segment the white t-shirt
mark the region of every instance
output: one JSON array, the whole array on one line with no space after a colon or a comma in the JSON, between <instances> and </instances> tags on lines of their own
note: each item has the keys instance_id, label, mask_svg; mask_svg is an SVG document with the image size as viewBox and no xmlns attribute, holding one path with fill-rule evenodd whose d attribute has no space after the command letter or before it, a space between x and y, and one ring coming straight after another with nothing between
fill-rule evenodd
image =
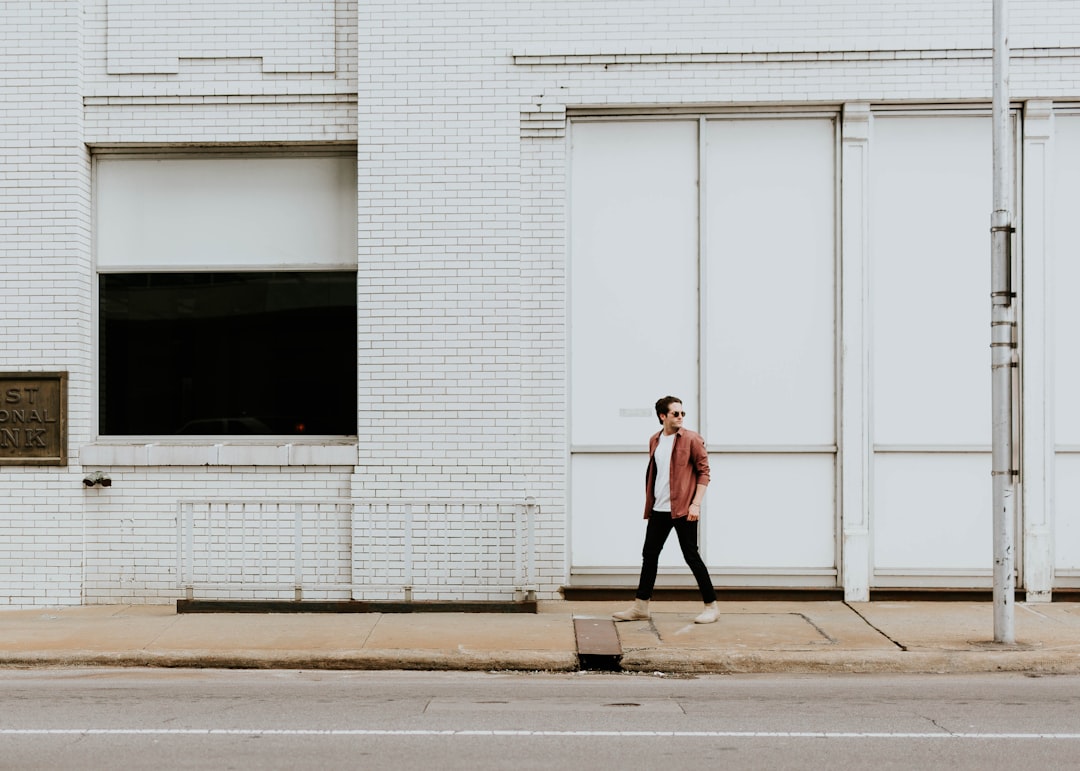
<instances>
[{"instance_id":1,"label":"white t-shirt","mask_svg":"<svg viewBox=\"0 0 1080 771\"><path fill-rule=\"evenodd\" d=\"M671 456L676 434L665 435L662 431L654 455L656 466L656 476L654 484L654 501L653 510L661 512L671 512L670 468Z\"/></svg>"}]
</instances>

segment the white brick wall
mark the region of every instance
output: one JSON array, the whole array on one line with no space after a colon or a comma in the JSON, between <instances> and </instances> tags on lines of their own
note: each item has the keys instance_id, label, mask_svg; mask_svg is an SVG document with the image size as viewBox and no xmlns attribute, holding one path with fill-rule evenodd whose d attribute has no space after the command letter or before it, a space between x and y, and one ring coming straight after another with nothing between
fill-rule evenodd
<instances>
[{"instance_id":1,"label":"white brick wall","mask_svg":"<svg viewBox=\"0 0 1080 771\"><path fill-rule=\"evenodd\" d=\"M118 75L127 74L178 73L184 60L233 59L259 58L263 73L298 72L334 72L335 25L333 0L292 3L268 3L261 0L232 0L226 3L192 0L171 0L167 2L146 2L142 0L106 0L109 34L107 38L108 73Z\"/></svg>"},{"instance_id":2,"label":"white brick wall","mask_svg":"<svg viewBox=\"0 0 1080 771\"><path fill-rule=\"evenodd\" d=\"M69 370L71 466L61 469L0 468L0 607L97 602L161 602L174 598L175 501L196 489L202 496L519 499L533 495L541 507L539 573L544 596L551 596L566 575L566 113L567 109L835 105L850 102L989 103L990 2L971 0L822 0L792 4L759 0L549 0L543 3L420 0L311 2L82 0L4 2L0 41L0 257L3 340L0 370ZM80 452L96 432L95 278L92 263L89 147L337 143L359 143L359 456L356 468L322 464L219 467L116 464L110 489L82 490ZM1080 101L1080 5L1070 0L1012 0L1013 93L1017 97Z\"/></svg>"},{"instance_id":3,"label":"white brick wall","mask_svg":"<svg viewBox=\"0 0 1080 771\"><path fill-rule=\"evenodd\" d=\"M0 371L70 371L69 435L76 464L79 446L89 435L88 399L91 369L91 273L89 267L89 158L81 139L81 82L79 2L5 3L0 50L0 220L0 295L3 311L0 317ZM81 509L78 477L71 468L35 468L0 469L0 605L63 604L80 601L83 513Z\"/></svg>"},{"instance_id":4,"label":"white brick wall","mask_svg":"<svg viewBox=\"0 0 1080 771\"><path fill-rule=\"evenodd\" d=\"M721 4L704 0L630 0L626 2L579 2L575 0L556 0L520 8L509 20L508 37L516 49L520 44L532 51L595 54L619 53L766 52L842 51L877 51L897 49L958 49L990 46L991 3L968 0L912 0L904 3L887 0L729 0ZM1080 11L1068 0L1013 0L1009 3L1012 46L1075 47L1080 39ZM476 13L477 4L497 9L505 3L466 4L465 13Z\"/></svg>"}]
</instances>

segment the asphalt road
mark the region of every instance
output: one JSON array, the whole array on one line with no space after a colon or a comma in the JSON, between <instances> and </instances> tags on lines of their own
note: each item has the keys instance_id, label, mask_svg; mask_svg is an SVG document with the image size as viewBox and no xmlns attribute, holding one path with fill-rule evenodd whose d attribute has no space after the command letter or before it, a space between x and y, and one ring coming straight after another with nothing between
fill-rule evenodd
<instances>
[{"instance_id":1,"label":"asphalt road","mask_svg":"<svg viewBox=\"0 0 1080 771\"><path fill-rule=\"evenodd\" d=\"M664 677L651 675L177 670L0 670L0 769L355 769L658 769L733 768L1016 769L1080 768L1080 677L970 676L732 676Z\"/></svg>"}]
</instances>

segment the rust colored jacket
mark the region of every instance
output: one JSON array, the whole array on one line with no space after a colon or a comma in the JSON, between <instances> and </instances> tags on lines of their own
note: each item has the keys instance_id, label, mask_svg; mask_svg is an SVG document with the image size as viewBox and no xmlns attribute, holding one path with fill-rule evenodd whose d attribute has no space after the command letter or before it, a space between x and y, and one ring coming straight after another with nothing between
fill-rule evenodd
<instances>
[{"instance_id":1,"label":"rust colored jacket","mask_svg":"<svg viewBox=\"0 0 1080 771\"><path fill-rule=\"evenodd\" d=\"M710 470L704 438L699 434L687 429L680 429L676 434L670 464L670 482L672 510L672 518L686 517L689 513L689 506L695 494L698 485L708 486L710 479ZM645 480L646 498L644 518L648 519L655 500L654 489L656 466L654 455L659 442L661 432L657 432L649 441L649 462Z\"/></svg>"}]
</instances>

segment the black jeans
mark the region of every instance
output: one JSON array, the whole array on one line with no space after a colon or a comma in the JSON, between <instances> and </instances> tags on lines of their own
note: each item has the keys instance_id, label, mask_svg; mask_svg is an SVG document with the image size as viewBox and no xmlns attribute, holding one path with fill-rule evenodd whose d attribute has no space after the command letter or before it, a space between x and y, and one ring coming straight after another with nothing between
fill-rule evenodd
<instances>
[{"instance_id":1,"label":"black jeans","mask_svg":"<svg viewBox=\"0 0 1080 771\"><path fill-rule=\"evenodd\" d=\"M657 573L659 556L672 529L676 531L683 557L695 577L704 602L708 604L716 601L716 594L707 569L699 553L697 543L698 521L688 521L688 517L672 518L670 512L652 511L648 521L642 556L643 562L636 598L643 600L651 599Z\"/></svg>"}]
</instances>

